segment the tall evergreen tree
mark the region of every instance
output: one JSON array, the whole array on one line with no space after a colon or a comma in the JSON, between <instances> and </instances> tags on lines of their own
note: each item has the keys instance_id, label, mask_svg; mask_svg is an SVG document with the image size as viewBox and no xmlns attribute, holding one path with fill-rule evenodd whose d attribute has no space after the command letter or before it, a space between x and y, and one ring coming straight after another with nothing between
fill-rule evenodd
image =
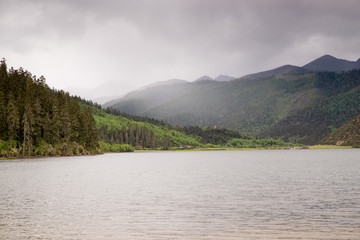
<instances>
[{"instance_id":1,"label":"tall evergreen tree","mask_svg":"<svg viewBox=\"0 0 360 240\"><path fill-rule=\"evenodd\" d=\"M97 146L98 148L98 140L99 142L98 136L98 132L95 125L95 121L92 115L92 112L90 107L88 107L88 108L84 110L84 123L86 131L86 135L85 140L86 138L85 146L89 149L95 149Z\"/></svg>"},{"instance_id":2,"label":"tall evergreen tree","mask_svg":"<svg viewBox=\"0 0 360 240\"><path fill-rule=\"evenodd\" d=\"M7 134L7 128L6 124L7 120L6 117L7 96L9 84L8 83L8 76L6 64L5 59L0 60L0 139L5 139L5 138Z\"/></svg>"},{"instance_id":3,"label":"tall evergreen tree","mask_svg":"<svg viewBox=\"0 0 360 240\"><path fill-rule=\"evenodd\" d=\"M150 148L155 149L156 147L156 136L155 136L153 131L150 131Z\"/></svg>"},{"instance_id":4,"label":"tall evergreen tree","mask_svg":"<svg viewBox=\"0 0 360 240\"><path fill-rule=\"evenodd\" d=\"M17 107L12 93L10 93L9 101L7 107L7 121L9 133L9 148L10 152L13 146L12 143L13 143L13 139L16 138L16 134L20 124L20 119Z\"/></svg>"},{"instance_id":5,"label":"tall evergreen tree","mask_svg":"<svg viewBox=\"0 0 360 240\"><path fill-rule=\"evenodd\" d=\"M129 134L128 133L129 137L128 140L130 145L133 146L135 146L135 141L134 130L132 125L130 125L128 130Z\"/></svg>"},{"instance_id":6,"label":"tall evergreen tree","mask_svg":"<svg viewBox=\"0 0 360 240\"><path fill-rule=\"evenodd\" d=\"M43 136L44 128L45 117L42 110L41 104L39 99L36 99L34 104L33 105L34 124L33 129L34 144L35 144L39 143Z\"/></svg>"},{"instance_id":7,"label":"tall evergreen tree","mask_svg":"<svg viewBox=\"0 0 360 240\"><path fill-rule=\"evenodd\" d=\"M25 106L25 110L23 118L23 136L24 134L23 141L23 156L25 156L26 148L26 144L27 146L27 152L29 157L32 153L31 148L32 150L32 137L33 125L34 119L30 103L27 103Z\"/></svg>"}]
</instances>

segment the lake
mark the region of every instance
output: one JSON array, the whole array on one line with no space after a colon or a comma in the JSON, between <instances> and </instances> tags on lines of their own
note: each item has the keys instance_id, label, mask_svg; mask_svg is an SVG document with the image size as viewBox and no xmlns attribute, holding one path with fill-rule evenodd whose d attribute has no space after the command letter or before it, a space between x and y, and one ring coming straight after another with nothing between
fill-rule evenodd
<instances>
[{"instance_id":1,"label":"lake","mask_svg":"<svg viewBox=\"0 0 360 240\"><path fill-rule=\"evenodd\" d=\"M11 160L0 160L0 239L140 239L227 239L360 239L360 149L343 150L281 150L173 152L125 153L94 156Z\"/></svg>"}]
</instances>

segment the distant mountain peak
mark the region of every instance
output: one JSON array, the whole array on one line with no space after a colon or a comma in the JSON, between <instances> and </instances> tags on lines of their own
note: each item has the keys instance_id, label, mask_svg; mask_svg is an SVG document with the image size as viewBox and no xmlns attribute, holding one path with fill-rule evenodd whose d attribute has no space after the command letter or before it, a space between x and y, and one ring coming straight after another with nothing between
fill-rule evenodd
<instances>
[{"instance_id":1,"label":"distant mountain peak","mask_svg":"<svg viewBox=\"0 0 360 240\"><path fill-rule=\"evenodd\" d=\"M205 81L214 81L214 79L206 75L203 76L195 80L194 82Z\"/></svg>"},{"instance_id":2,"label":"distant mountain peak","mask_svg":"<svg viewBox=\"0 0 360 240\"><path fill-rule=\"evenodd\" d=\"M313 71L325 71L338 72L347 71L358 68L357 65L356 67L357 62L350 61L342 59L339 59L330 55L326 54L327 55L322 56L303 66L303 68Z\"/></svg>"},{"instance_id":3,"label":"distant mountain peak","mask_svg":"<svg viewBox=\"0 0 360 240\"><path fill-rule=\"evenodd\" d=\"M217 81L222 82L228 81L231 81L235 79L235 77L224 75L221 74L213 80Z\"/></svg>"},{"instance_id":4,"label":"distant mountain peak","mask_svg":"<svg viewBox=\"0 0 360 240\"><path fill-rule=\"evenodd\" d=\"M333 56L328 54L327 54L326 54L322 56L317 59L338 59Z\"/></svg>"}]
</instances>

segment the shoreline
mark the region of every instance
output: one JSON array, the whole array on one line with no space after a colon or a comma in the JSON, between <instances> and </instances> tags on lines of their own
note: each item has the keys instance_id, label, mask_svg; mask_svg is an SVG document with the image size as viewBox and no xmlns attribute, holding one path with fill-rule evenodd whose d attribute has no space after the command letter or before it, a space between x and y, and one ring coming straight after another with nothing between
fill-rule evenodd
<instances>
[{"instance_id":1,"label":"shoreline","mask_svg":"<svg viewBox=\"0 0 360 240\"><path fill-rule=\"evenodd\" d=\"M311 146L300 147L294 148L204 148L182 149L176 149L162 150L158 149L136 150L132 153L160 152L169 152L192 151L241 151L264 150L310 150L343 149L357 149L350 146L323 145L313 145ZM70 155L41 155L29 156L7 157L0 157L0 161L3 160L9 160L30 159L40 158L53 157L55 158L60 157L69 157L86 156L90 156L101 155L109 153L130 153L128 152L102 152L104 153L92 154Z\"/></svg>"},{"instance_id":2,"label":"shoreline","mask_svg":"<svg viewBox=\"0 0 360 240\"><path fill-rule=\"evenodd\" d=\"M133 152L168 152L189 151L238 151L259 150L306 150L327 149L357 149L350 146L346 146L326 145L313 145L311 146L298 147L290 148L225 148L227 147L221 148L207 148L179 149L159 150L136 150Z\"/></svg>"},{"instance_id":3,"label":"shoreline","mask_svg":"<svg viewBox=\"0 0 360 240\"><path fill-rule=\"evenodd\" d=\"M9 157L0 157L0 161L3 160L10 160L27 159L44 158L48 158L69 157L75 157L86 156L90 156L101 155L105 153L99 153L97 154L88 154L70 155L39 155L27 156Z\"/></svg>"}]
</instances>

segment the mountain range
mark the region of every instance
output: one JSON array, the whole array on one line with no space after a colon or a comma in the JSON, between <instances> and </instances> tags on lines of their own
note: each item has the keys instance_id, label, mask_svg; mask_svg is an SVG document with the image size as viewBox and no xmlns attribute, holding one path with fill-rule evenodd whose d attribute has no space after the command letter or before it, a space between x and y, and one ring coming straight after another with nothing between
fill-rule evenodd
<instances>
[{"instance_id":1,"label":"mountain range","mask_svg":"<svg viewBox=\"0 0 360 240\"><path fill-rule=\"evenodd\" d=\"M252 78L267 77L280 75L287 74L294 74L314 72L328 71L329 72L342 72L349 71L353 69L360 69L360 58L356 61L350 61L336 58L329 55L325 55L308 63L301 67L292 65L286 65L270 70L252 74L246 75L241 78Z\"/></svg>"},{"instance_id":2,"label":"mountain range","mask_svg":"<svg viewBox=\"0 0 360 240\"><path fill-rule=\"evenodd\" d=\"M183 126L196 125L203 127L224 127L257 136L278 138L289 141L314 145L333 130L360 113L360 71L354 69L360 69L360 60L353 62L325 55L301 67L291 65L287 65L271 70L247 75L237 79L217 80L205 76L193 82L181 81L166 81L131 92L119 99L114 100L106 105L125 113L158 119L170 124Z\"/></svg>"}]
</instances>

